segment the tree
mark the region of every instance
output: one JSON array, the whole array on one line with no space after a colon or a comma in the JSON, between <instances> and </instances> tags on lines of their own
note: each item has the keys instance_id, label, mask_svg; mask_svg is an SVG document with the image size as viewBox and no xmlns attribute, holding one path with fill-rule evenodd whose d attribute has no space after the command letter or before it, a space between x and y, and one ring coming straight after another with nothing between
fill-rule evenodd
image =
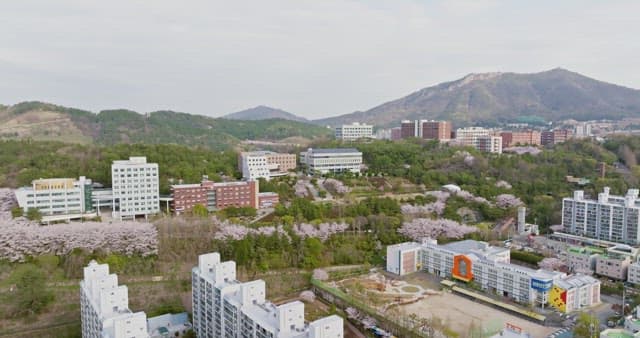
<instances>
[{"instance_id":1,"label":"tree","mask_svg":"<svg viewBox=\"0 0 640 338\"><path fill-rule=\"evenodd\" d=\"M13 279L17 287L16 295L13 299L15 308L14 313L17 316L23 316L41 313L46 307L50 303L54 300L54 294L46 287L46 277L43 271L31 264L21 265L14 273Z\"/></svg>"},{"instance_id":2,"label":"tree","mask_svg":"<svg viewBox=\"0 0 640 338\"><path fill-rule=\"evenodd\" d=\"M196 204L192 209L192 213L194 216L201 217L205 217L208 215L208 211L206 207L204 205L200 204Z\"/></svg>"},{"instance_id":3,"label":"tree","mask_svg":"<svg viewBox=\"0 0 640 338\"><path fill-rule=\"evenodd\" d=\"M595 338L599 336L600 328L600 324L597 317L584 312L579 315L573 334L577 338Z\"/></svg>"},{"instance_id":4,"label":"tree","mask_svg":"<svg viewBox=\"0 0 640 338\"><path fill-rule=\"evenodd\" d=\"M13 218L15 218L23 216L24 213L22 208L17 206L11 209L11 214Z\"/></svg>"},{"instance_id":5,"label":"tree","mask_svg":"<svg viewBox=\"0 0 640 338\"><path fill-rule=\"evenodd\" d=\"M38 221L38 222L42 220L42 215L38 208L29 208L27 211L26 217L30 220L34 221Z\"/></svg>"}]
</instances>

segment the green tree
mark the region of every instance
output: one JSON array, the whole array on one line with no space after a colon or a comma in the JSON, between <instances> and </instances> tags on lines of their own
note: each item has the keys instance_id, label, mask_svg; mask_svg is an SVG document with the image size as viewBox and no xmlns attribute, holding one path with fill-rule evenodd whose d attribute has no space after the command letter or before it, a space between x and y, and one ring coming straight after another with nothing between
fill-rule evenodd
<instances>
[{"instance_id":1,"label":"green tree","mask_svg":"<svg viewBox=\"0 0 640 338\"><path fill-rule=\"evenodd\" d=\"M192 209L192 213L194 216L201 217L205 217L208 215L208 211L206 207L204 205L200 204L196 204Z\"/></svg>"},{"instance_id":2,"label":"green tree","mask_svg":"<svg viewBox=\"0 0 640 338\"><path fill-rule=\"evenodd\" d=\"M15 218L23 216L24 213L22 208L17 206L11 209L11 214L13 218Z\"/></svg>"},{"instance_id":3,"label":"green tree","mask_svg":"<svg viewBox=\"0 0 640 338\"><path fill-rule=\"evenodd\" d=\"M19 317L21 316L37 314L42 312L46 307L50 303L54 300L54 295L48 288L46 284L46 277L44 272L32 264L26 264L20 266L14 273L12 278L17 287L15 297L13 297L14 315Z\"/></svg>"},{"instance_id":4,"label":"green tree","mask_svg":"<svg viewBox=\"0 0 640 338\"><path fill-rule=\"evenodd\" d=\"M596 338L599 336L600 328L600 324L596 316L591 315L583 312L582 314L581 312L574 328L574 337L579 338Z\"/></svg>"},{"instance_id":5,"label":"green tree","mask_svg":"<svg viewBox=\"0 0 640 338\"><path fill-rule=\"evenodd\" d=\"M39 209L35 208L29 208L27 211L26 217L30 220L34 221L38 221L38 222L42 220L42 215Z\"/></svg>"}]
</instances>

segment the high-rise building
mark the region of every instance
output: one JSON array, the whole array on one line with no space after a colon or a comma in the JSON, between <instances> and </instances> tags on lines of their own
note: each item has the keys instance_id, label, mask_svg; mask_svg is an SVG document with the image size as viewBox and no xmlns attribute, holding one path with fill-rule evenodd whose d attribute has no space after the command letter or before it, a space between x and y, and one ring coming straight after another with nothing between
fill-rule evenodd
<instances>
[{"instance_id":1,"label":"high-rise building","mask_svg":"<svg viewBox=\"0 0 640 338\"><path fill-rule=\"evenodd\" d=\"M640 233L639 229L640 217L640 201L638 197L639 193L638 189L629 189L625 196L610 195L610 188L605 187L603 192L598 194L598 200L586 199L582 190L574 191L573 197L564 198L562 202L562 221L563 231L570 234L619 243L634 245L640 244Z\"/></svg>"},{"instance_id":2,"label":"high-rise building","mask_svg":"<svg viewBox=\"0 0 640 338\"><path fill-rule=\"evenodd\" d=\"M15 191L15 196L19 206L25 212L33 208L38 209L43 216L43 221L69 219L83 217L85 213L93 211L91 199L92 191L92 181L82 176L77 180L66 178L39 179L32 181L31 187L21 187Z\"/></svg>"},{"instance_id":3,"label":"high-rise building","mask_svg":"<svg viewBox=\"0 0 640 338\"><path fill-rule=\"evenodd\" d=\"M198 338L216 338L220 337L233 338L314 338L343 337L343 321L341 317L334 315L306 324L304 318L304 303L297 301L276 306L265 299L266 287L264 280L257 280L243 283L236 280L236 266L234 261L221 262L219 253L210 253L199 256L198 265L192 269L192 288L193 322L194 330Z\"/></svg>"},{"instance_id":4,"label":"high-rise building","mask_svg":"<svg viewBox=\"0 0 640 338\"><path fill-rule=\"evenodd\" d=\"M286 175L290 170L294 170L296 167L296 154L277 153L269 151L254 151L252 152L242 152L239 156L239 170L242 172L244 180L257 180L261 178L268 180L272 178Z\"/></svg>"},{"instance_id":5,"label":"high-rise building","mask_svg":"<svg viewBox=\"0 0 640 338\"><path fill-rule=\"evenodd\" d=\"M402 122L401 120L400 133L400 138L403 139L413 137L418 137L420 132L417 121L407 120L403 120Z\"/></svg>"},{"instance_id":6,"label":"high-rise building","mask_svg":"<svg viewBox=\"0 0 640 338\"><path fill-rule=\"evenodd\" d=\"M99 264L92 260L84 270L84 279L80 282L81 324L83 338L148 338L146 313L142 312L133 312L129 309L128 300L128 290L126 286L118 284L117 274L109 274L109 266L105 264Z\"/></svg>"},{"instance_id":7,"label":"high-rise building","mask_svg":"<svg viewBox=\"0 0 640 338\"><path fill-rule=\"evenodd\" d=\"M575 128L575 137L578 138L584 138L592 136L592 126L590 123L585 122L578 124Z\"/></svg>"},{"instance_id":8,"label":"high-rise building","mask_svg":"<svg viewBox=\"0 0 640 338\"><path fill-rule=\"evenodd\" d=\"M360 173L360 168L362 164L362 152L361 152L354 148L335 148L315 149L309 148L308 151L300 154L301 161L306 167L308 174L312 175L316 174L339 173L345 172Z\"/></svg>"},{"instance_id":9,"label":"high-rise building","mask_svg":"<svg viewBox=\"0 0 640 338\"><path fill-rule=\"evenodd\" d=\"M581 275L568 275L562 272L550 271L540 269L536 270L510 263L510 252L508 248L492 247L488 243L471 240L467 240L440 245L434 239L427 239L420 243L404 243L387 246L387 271L400 275L408 274L421 269L441 277L457 279L466 283L473 283L483 290L506 297L525 304L551 305L562 312L570 312L600 303L600 282L593 277Z\"/></svg>"},{"instance_id":10,"label":"high-rise building","mask_svg":"<svg viewBox=\"0 0 640 338\"><path fill-rule=\"evenodd\" d=\"M450 140L451 136L451 122L447 121L434 121L422 121L422 138L425 139L444 141Z\"/></svg>"},{"instance_id":11,"label":"high-rise building","mask_svg":"<svg viewBox=\"0 0 640 338\"><path fill-rule=\"evenodd\" d=\"M146 157L130 157L129 160L120 160L114 161L111 167L112 171L112 186L113 196L112 209L114 218L134 218L140 215L147 216L159 212L159 172L157 163L147 163Z\"/></svg>"},{"instance_id":12,"label":"high-rise building","mask_svg":"<svg viewBox=\"0 0 640 338\"><path fill-rule=\"evenodd\" d=\"M373 138L373 126L366 124L361 124L356 122L356 123L342 125L335 128L335 135L336 139L347 141L353 141L358 139L367 138Z\"/></svg>"}]
</instances>

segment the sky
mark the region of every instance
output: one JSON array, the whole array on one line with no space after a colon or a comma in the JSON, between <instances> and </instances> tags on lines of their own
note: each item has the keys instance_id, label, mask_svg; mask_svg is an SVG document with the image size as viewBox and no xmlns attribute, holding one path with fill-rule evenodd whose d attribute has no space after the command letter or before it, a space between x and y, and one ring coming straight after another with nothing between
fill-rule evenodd
<instances>
[{"instance_id":1,"label":"sky","mask_svg":"<svg viewBox=\"0 0 640 338\"><path fill-rule=\"evenodd\" d=\"M461 78L467 74L496 71L530 73L561 67L601 80L640 89L640 1L568 1L480 0L446 1L372 0L362 1L306 0L215 1L116 0L102 1L72 0L0 1L0 104L13 104L31 99L98 112L104 109L126 108L140 112L170 110L213 116L218 116L260 105L275 107L309 118L320 118L365 110L428 86Z\"/></svg>"}]
</instances>

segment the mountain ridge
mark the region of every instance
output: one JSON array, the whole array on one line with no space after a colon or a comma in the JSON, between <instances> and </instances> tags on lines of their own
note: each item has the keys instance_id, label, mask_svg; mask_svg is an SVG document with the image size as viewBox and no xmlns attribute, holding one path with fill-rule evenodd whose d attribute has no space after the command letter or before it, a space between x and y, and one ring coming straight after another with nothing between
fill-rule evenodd
<instances>
[{"instance_id":1,"label":"mountain ridge","mask_svg":"<svg viewBox=\"0 0 640 338\"><path fill-rule=\"evenodd\" d=\"M255 107L232 113L223 116L221 117L225 119L244 120L261 120L277 118L294 121L301 122L307 122L309 121L305 118L283 110L262 105L260 105Z\"/></svg>"},{"instance_id":2,"label":"mountain ridge","mask_svg":"<svg viewBox=\"0 0 640 338\"><path fill-rule=\"evenodd\" d=\"M540 117L547 121L554 121L571 118L579 120L605 119L618 119L626 117L640 116L640 90L630 88L593 79L562 68L555 68L550 70L536 73L495 72L489 73L471 73L459 79L441 83L420 89L398 99L385 102L370 109L312 121L321 125L337 125L342 123L361 122L370 123L380 126L397 126L402 119L441 119L450 120L459 126L510 122L522 117L535 116Z\"/></svg>"}]
</instances>

